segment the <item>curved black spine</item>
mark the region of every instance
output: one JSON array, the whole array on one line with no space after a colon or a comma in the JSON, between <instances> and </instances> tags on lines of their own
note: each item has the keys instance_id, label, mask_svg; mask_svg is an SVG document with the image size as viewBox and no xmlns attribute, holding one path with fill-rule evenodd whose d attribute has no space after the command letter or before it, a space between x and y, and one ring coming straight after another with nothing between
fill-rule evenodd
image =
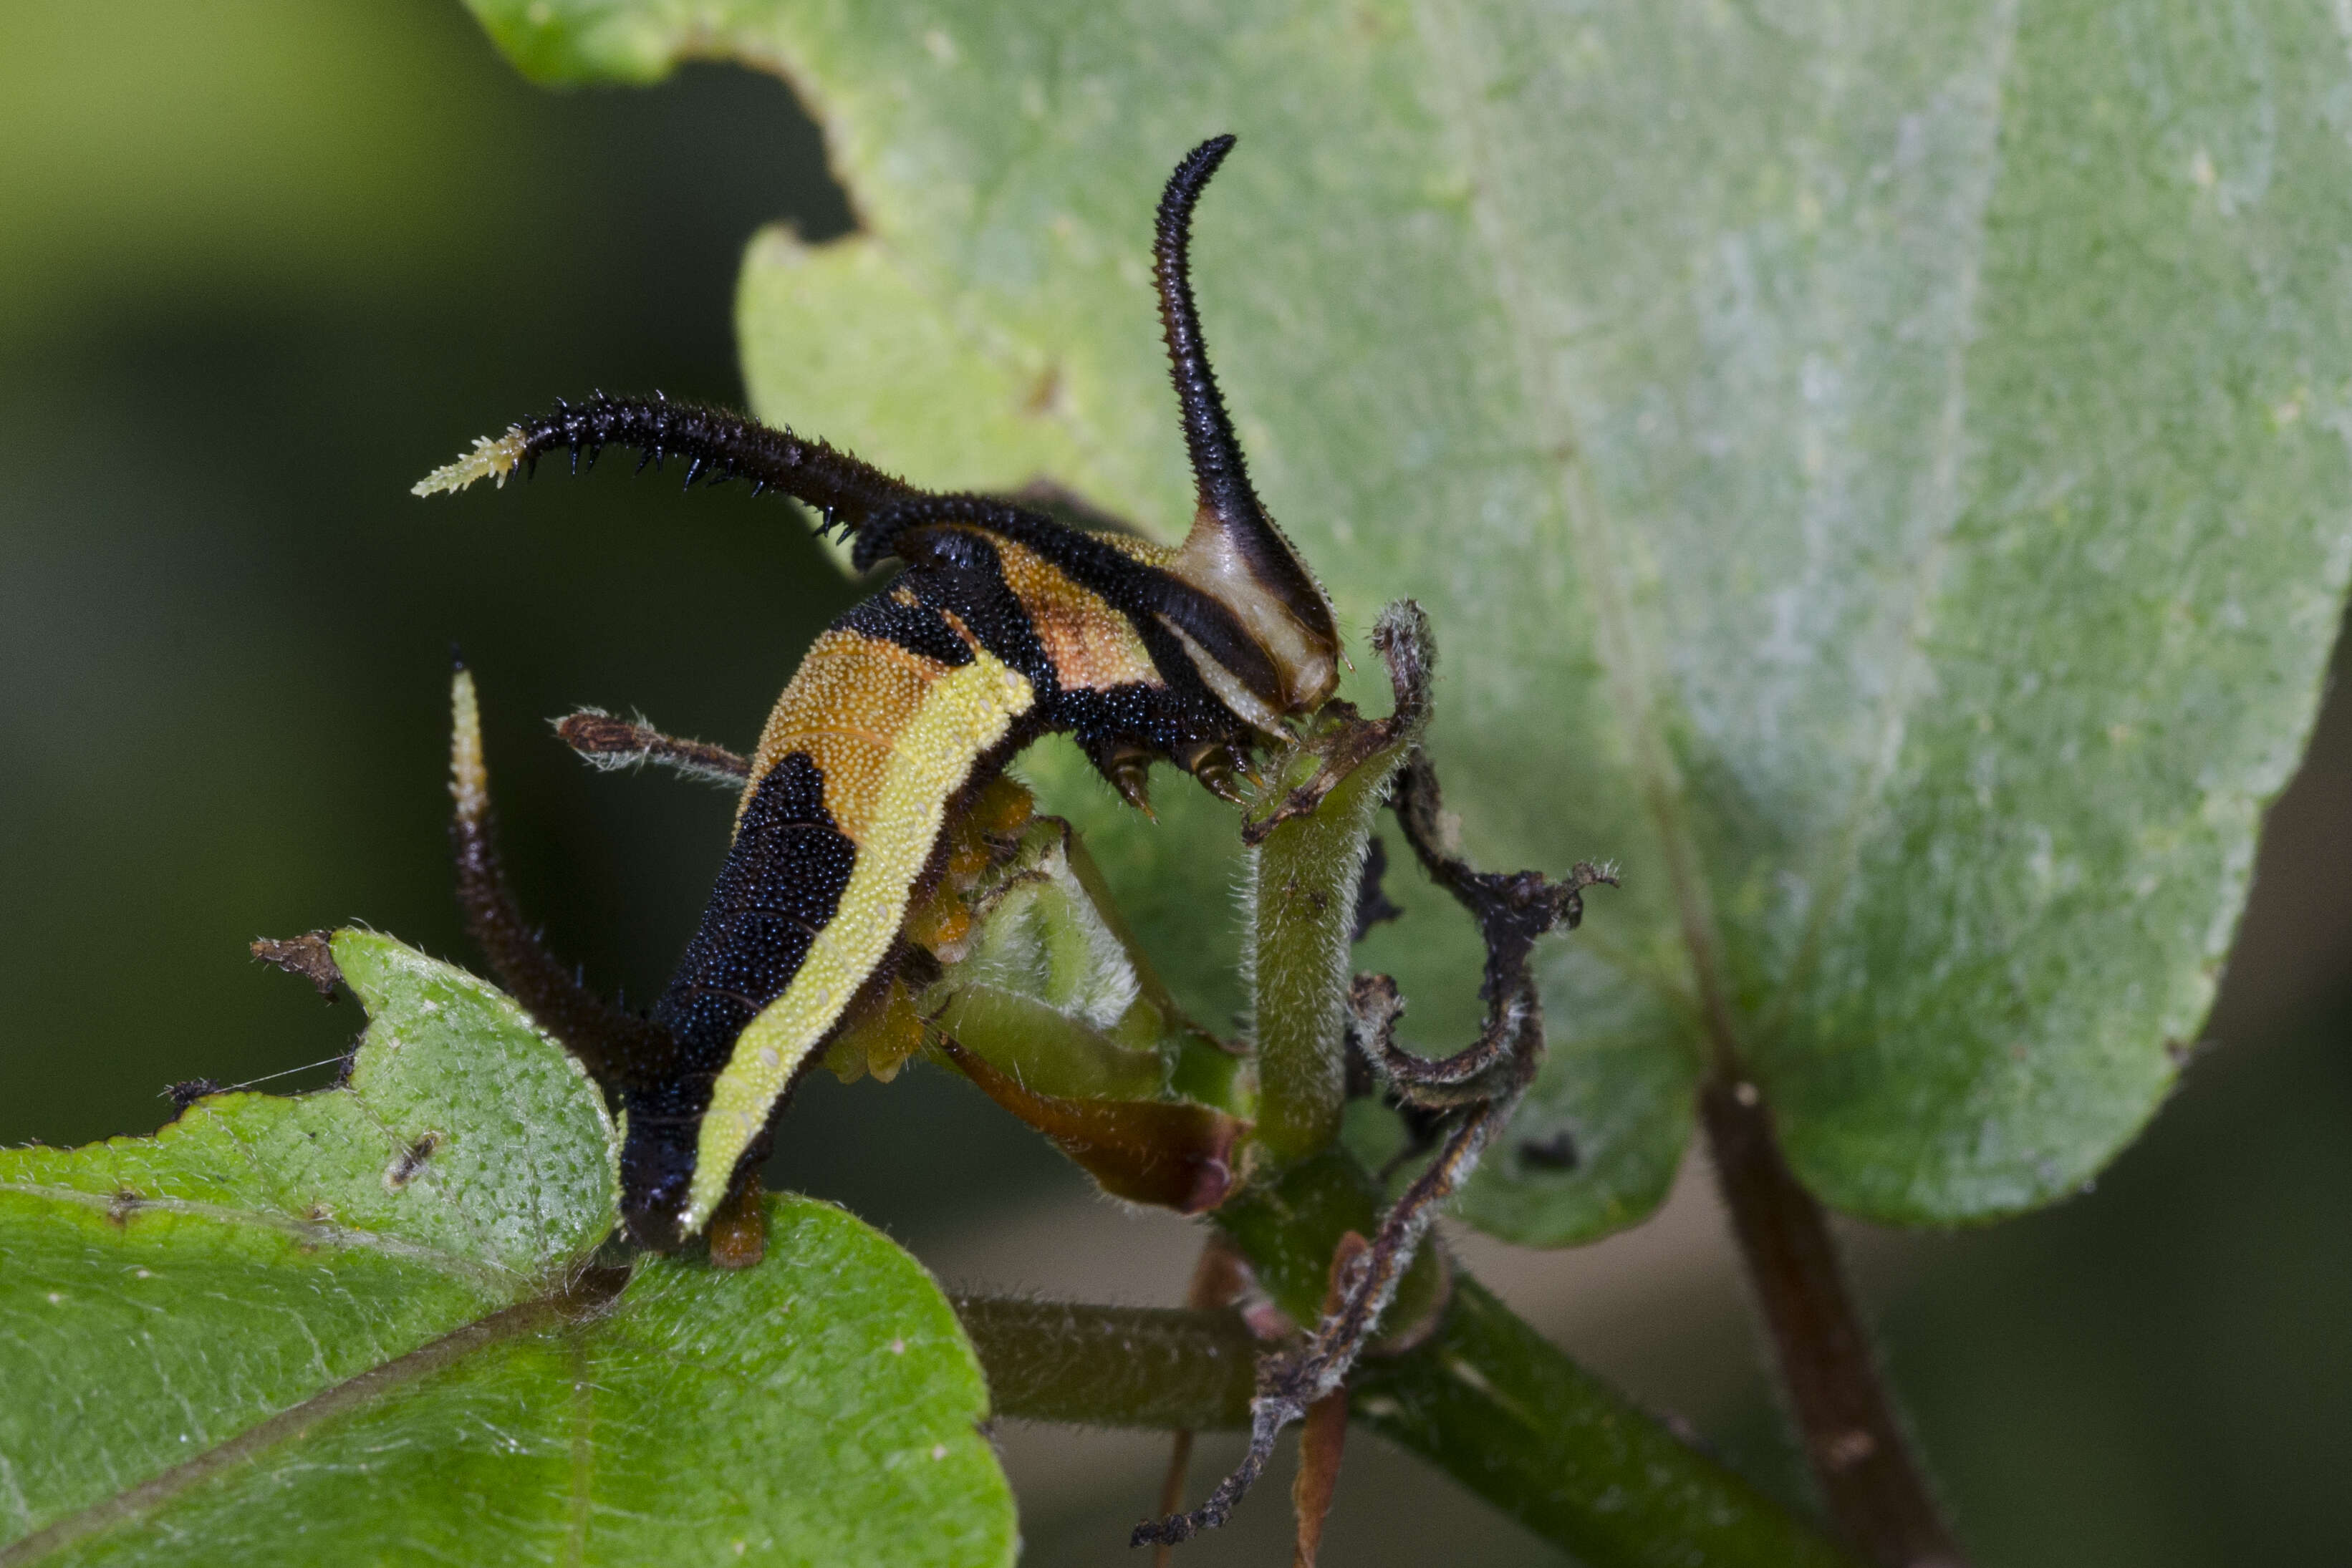
<instances>
[{"instance_id":1,"label":"curved black spine","mask_svg":"<svg viewBox=\"0 0 2352 1568\"><path fill-rule=\"evenodd\" d=\"M1244 455L1225 407L1208 356L1189 277L1189 249L1192 212L1206 184L1237 141L1230 132L1202 142L1179 163L1163 190L1155 225L1154 275L1173 386L1178 396L1199 506L1214 515L1250 559L1252 568L1294 610L1336 640L1323 596L1265 510L1250 481Z\"/></svg>"},{"instance_id":2,"label":"curved black spine","mask_svg":"<svg viewBox=\"0 0 2352 1568\"><path fill-rule=\"evenodd\" d=\"M1192 217L1200 194L1237 140L1227 133L1204 141L1185 156L1169 179L1159 205L1155 227L1154 274L1172 380L1179 400L1198 502L1232 522L1249 517L1265 527L1265 514L1248 477L1245 462L1210 364L1189 276L1189 248Z\"/></svg>"},{"instance_id":3,"label":"curved black spine","mask_svg":"<svg viewBox=\"0 0 2352 1568\"><path fill-rule=\"evenodd\" d=\"M751 481L755 490L778 489L818 511L823 528L853 533L877 512L926 494L825 442L766 426L729 410L663 397L613 397L599 392L583 404L559 402L553 412L514 425L524 444L516 460L530 472L541 455L569 450L576 471L583 453L591 466L605 445L639 451L640 466L675 457L688 462L688 487L699 477L714 484L739 477Z\"/></svg>"}]
</instances>

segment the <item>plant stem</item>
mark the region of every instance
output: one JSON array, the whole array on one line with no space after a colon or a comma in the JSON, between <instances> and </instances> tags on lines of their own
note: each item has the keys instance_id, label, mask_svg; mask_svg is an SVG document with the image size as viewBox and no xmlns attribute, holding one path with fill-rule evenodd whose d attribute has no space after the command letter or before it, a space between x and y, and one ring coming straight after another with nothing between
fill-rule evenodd
<instances>
[{"instance_id":1,"label":"plant stem","mask_svg":"<svg viewBox=\"0 0 2352 1568\"><path fill-rule=\"evenodd\" d=\"M1341 779L1316 810L1278 823L1251 854L1251 957L1260 1096L1255 1138L1278 1163L1300 1159L1324 1149L1338 1135L1345 1102L1346 1013L1355 908L1372 818L1408 744L1400 739L1381 749Z\"/></svg>"},{"instance_id":2,"label":"plant stem","mask_svg":"<svg viewBox=\"0 0 2352 1568\"><path fill-rule=\"evenodd\" d=\"M997 1414L1019 1418L1108 1427L1221 1430L1247 1428L1255 1359L1263 1348L1236 1312L1106 1307L1019 1299L957 1297L952 1301L985 1370Z\"/></svg>"},{"instance_id":3,"label":"plant stem","mask_svg":"<svg viewBox=\"0 0 2352 1568\"><path fill-rule=\"evenodd\" d=\"M1411 1353L1363 1362L1353 1385L1353 1417L1409 1448L1553 1543L1597 1568L1663 1568L1701 1561L1716 1568L1855 1568L1854 1559L1720 1464L1691 1448L1552 1346L1475 1282L1461 1279L1439 1332ZM961 1298L955 1301L987 1372L997 1413L1019 1418L1101 1426L1235 1429L1246 1427L1255 1343L1235 1313L1075 1306L1025 1300Z\"/></svg>"},{"instance_id":4,"label":"plant stem","mask_svg":"<svg viewBox=\"0 0 2352 1568\"><path fill-rule=\"evenodd\" d=\"M1434 1335L1402 1354L1368 1357L1357 1371L1355 1416L1415 1451L1535 1531L1599 1568L1702 1561L1711 1564L1839 1564L1853 1568L1853 1559L1716 1460L1699 1453L1551 1345L1490 1294L1451 1270L1433 1245L1415 1262L1388 1317L1393 1333L1442 1312ZM1383 1197L1379 1185L1355 1158L1335 1148L1234 1197L1212 1217L1248 1256L1260 1285L1297 1322L1315 1322L1339 1236L1376 1224Z\"/></svg>"},{"instance_id":5,"label":"plant stem","mask_svg":"<svg viewBox=\"0 0 2352 1568\"><path fill-rule=\"evenodd\" d=\"M1543 1538L1597 1568L1659 1568L1701 1562L1716 1568L1854 1568L1843 1551L1720 1464L1690 1448L1543 1339L1474 1281L1459 1279L1445 1320L1431 1343L1392 1360L1368 1359L1359 1370L1353 1408L1358 1418L1420 1454Z\"/></svg>"},{"instance_id":6,"label":"plant stem","mask_svg":"<svg viewBox=\"0 0 2352 1568\"><path fill-rule=\"evenodd\" d=\"M1878 1568L1959 1568L1966 1561L1939 1512L1895 1416L1820 1205L1790 1172L1755 1088L1717 1074L1701 1092L1701 1110L1720 1186L1765 1319L1810 1464L1833 1521Z\"/></svg>"},{"instance_id":7,"label":"plant stem","mask_svg":"<svg viewBox=\"0 0 2352 1568\"><path fill-rule=\"evenodd\" d=\"M1251 853L1248 953L1259 1085L1255 1141L1278 1165L1317 1155L1339 1136L1346 1094L1346 1032L1357 904L1373 820L1399 768L1414 750L1430 717L1429 690L1434 651L1426 617L1416 602L1401 599L1383 609L1370 639L1390 674L1394 707L1388 719L1364 722L1345 701L1327 704L1281 768L1275 787L1243 828Z\"/></svg>"},{"instance_id":8,"label":"plant stem","mask_svg":"<svg viewBox=\"0 0 2352 1568\"><path fill-rule=\"evenodd\" d=\"M1209 1217L1240 1248L1260 1286L1295 1322L1312 1326L1321 1316L1331 1258L1345 1234L1370 1235L1377 1230L1386 1198L1380 1183L1345 1149L1332 1148L1284 1170L1276 1177L1244 1188ZM1439 1249L1428 1248L1416 1256L1389 1308L1385 1325L1391 1336L1428 1324L1444 1307L1448 1274Z\"/></svg>"}]
</instances>

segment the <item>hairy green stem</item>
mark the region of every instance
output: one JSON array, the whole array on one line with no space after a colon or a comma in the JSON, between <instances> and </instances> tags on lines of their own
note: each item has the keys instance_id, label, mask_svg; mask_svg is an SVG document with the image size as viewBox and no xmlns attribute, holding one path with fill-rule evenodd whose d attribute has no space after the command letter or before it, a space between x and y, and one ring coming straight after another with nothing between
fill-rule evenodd
<instances>
[{"instance_id":1,"label":"hairy green stem","mask_svg":"<svg viewBox=\"0 0 2352 1568\"><path fill-rule=\"evenodd\" d=\"M1023 1419L1159 1429L1243 1429L1248 1426L1255 1363L1262 1347L1236 1312L1092 1306L1014 1298L955 1297L952 1301L986 1372L996 1414Z\"/></svg>"},{"instance_id":2,"label":"hairy green stem","mask_svg":"<svg viewBox=\"0 0 2352 1568\"><path fill-rule=\"evenodd\" d=\"M1315 810L1278 823L1252 855L1250 947L1260 1100L1255 1138L1278 1163L1307 1157L1325 1148L1337 1137L1344 1107L1346 1009L1355 909L1372 818L1410 742L1400 738L1346 774Z\"/></svg>"},{"instance_id":3,"label":"hairy green stem","mask_svg":"<svg viewBox=\"0 0 2352 1568\"><path fill-rule=\"evenodd\" d=\"M1352 1408L1356 1418L1421 1455L1539 1535L1596 1568L1656 1568L1699 1563L1720 1568L1857 1568L1854 1559L1742 1479L1685 1445L1646 1414L1574 1364L1473 1281L1459 1279L1436 1337L1405 1355L1365 1361L1357 1375Z\"/></svg>"},{"instance_id":4,"label":"hairy green stem","mask_svg":"<svg viewBox=\"0 0 2352 1568\"><path fill-rule=\"evenodd\" d=\"M1352 1417L1413 1450L1544 1538L1597 1568L1658 1568L1700 1562L1720 1568L1859 1568L1839 1548L1721 1465L1685 1446L1647 1415L1575 1364L1475 1282L1459 1279L1436 1334L1409 1352L1363 1363L1353 1384ZM1015 1418L1097 1426L1205 1430L1245 1428L1257 1343L1235 1312L1079 1306L1028 1300L963 1297L954 1301L987 1373L997 1414Z\"/></svg>"}]
</instances>

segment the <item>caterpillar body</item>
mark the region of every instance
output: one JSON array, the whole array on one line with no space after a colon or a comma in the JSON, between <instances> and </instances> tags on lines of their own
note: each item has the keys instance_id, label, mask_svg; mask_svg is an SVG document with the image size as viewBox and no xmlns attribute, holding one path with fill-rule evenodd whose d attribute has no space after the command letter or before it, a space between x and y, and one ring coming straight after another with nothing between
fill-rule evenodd
<instances>
[{"instance_id":1,"label":"caterpillar body","mask_svg":"<svg viewBox=\"0 0 2352 1568\"><path fill-rule=\"evenodd\" d=\"M1187 270L1191 216L1200 193L1234 143L1228 135L1194 148L1169 179L1157 214L1154 281L1196 489L1196 514L1182 545L1168 549L1123 535L1087 533L1003 497L923 492L824 444L688 402L599 396L509 428L417 486L420 495L498 479L558 451L592 463L606 445L688 463L688 482L740 478L795 497L847 537L860 570L895 559L904 570L816 638L767 720L740 800L732 843L699 925L649 1020L602 1015L512 931L483 936L510 990L589 1066L624 1109L623 1218L638 1244L667 1250L700 1231L756 1171L792 1091L859 1000L887 983L904 950L907 916L940 871L951 826L1013 755L1042 734L1066 731L1128 800L1143 807L1150 765L1165 760L1223 793L1248 748L1334 690L1340 646L1328 598L1256 497L1203 346Z\"/></svg>"}]
</instances>

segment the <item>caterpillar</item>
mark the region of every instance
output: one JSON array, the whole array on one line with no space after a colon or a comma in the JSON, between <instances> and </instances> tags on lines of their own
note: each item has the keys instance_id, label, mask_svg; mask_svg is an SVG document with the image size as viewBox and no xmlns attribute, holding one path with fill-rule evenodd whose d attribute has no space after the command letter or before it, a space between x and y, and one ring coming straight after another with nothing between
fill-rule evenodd
<instances>
[{"instance_id":1,"label":"caterpillar","mask_svg":"<svg viewBox=\"0 0 2352 1568\"><path fill-rule=\"evenodd\" d=\"M908 915L940 873L950 829L1016 752L1048 732L1068 733L1125 800L1146 810L1149 768L1165 761L1227 797L1251 749L1328 698L1337 685L1340 643L1328 598L1255 495L1202 340L1188 270L1192 210L1235 140L1225 134L1193 148L1168 179L1156 214L1153 280L1197 502L1189 532L1176 548L1071 527L1012 499L923 491L823 442L683 401L597 396L509 427L417 485L421 496L533 471L541 456L568 452L574 471L609 445L688 464L686 485L737 479L796 498L847 539L859 571L897 560L899 573L816 637L768 718L740 796L731 844L699 925L648 1019L630 1019L584 998L508 910L476 921L502 979L549 1031L580 1055L623 1110L623 1219L636 1244L670 1250L698 1232L752 1181L792 1092L862 997L870 998L904 958ZM461 833L460 875L495 876L485 841L469 850ZM467 820L467 764L459 760L460 825Z\"/></svg>"}]
</instances>

